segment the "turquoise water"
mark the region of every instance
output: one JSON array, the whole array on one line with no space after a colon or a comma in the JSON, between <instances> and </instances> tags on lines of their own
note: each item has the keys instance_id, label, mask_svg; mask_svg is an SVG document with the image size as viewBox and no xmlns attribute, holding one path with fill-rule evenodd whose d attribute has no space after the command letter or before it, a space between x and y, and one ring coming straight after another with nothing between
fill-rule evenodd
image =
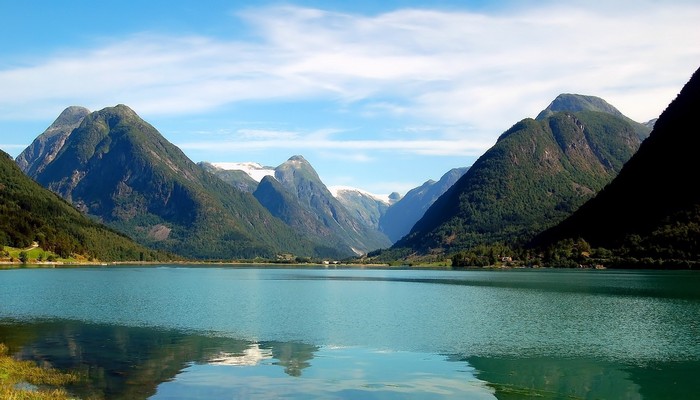
<instances>
[{"instance_id":1,"label":"turquoise water","mask_svg":"<svg viewBox=\"0 0 700 400\"><path fill-rule=\"evenodd\" d=\"M514 270L506 271L461 271L159 267L0 270L0 341L7 343L18 356L65 369L87 371L91 381L70 389L82 397L180 399L193 398L584 398L664 398L697 396L700 387L695 378L700 369L700 275L691 272Z\"/></svg>"}]
</instances>

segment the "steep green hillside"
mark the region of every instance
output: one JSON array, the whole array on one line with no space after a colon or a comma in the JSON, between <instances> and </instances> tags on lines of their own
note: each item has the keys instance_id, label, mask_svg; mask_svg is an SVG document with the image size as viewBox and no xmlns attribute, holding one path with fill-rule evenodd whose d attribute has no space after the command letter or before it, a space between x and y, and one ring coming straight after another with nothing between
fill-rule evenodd
<instances>
[{"instance_id":1,"label":"steep green hillside","mask_svg":"<svg viewBox=\"0 0 700 400\"><path fill-rule=\"evenodd\" d=\"M145 261L168 259L165 255L155 252L137 244L125 236L117 233L87 218L65 201L36 183L26 176L6 153L0 151L0 245L24 248L30 246L35 240L43 250L51 251L65 258L74 255L104 261Z\"/></svg>"},{"instance_id":2,"label":"steep green hillside","mask_svg":"<svg viewBox=\"0 0 700 400\"><path fill-rule=\"evenodd\" d=\"M559 112L541 120L526 119L516 124L502 135L494 146L478 159L465 175L434 203L408 235L395 244L394 248L407 248L419 253L445 252L465 249L481 244L521 242L564 219L609 182L638 148L640 141L633 128L623 119L610 114L593 111L574 112Z\"/></svg>"},{"instance_id":3,"label":"steep green hillside","mask_svg":"<svg viewBox=\"0 0 700 400\"><path fill-rule=\"evenodd\" d=\"M693 75L677 97L660 116L651 134L625 166L615 180L595 197L562 223L537 237L534 243L543 246L568 238L583 238L593 246L611 249L621 256L641 258L688 260L700 260L700 187L695 180L698 172L697 152L700 147L700 134L697 127L697 118L700 113L700 69Z\"/></svg>"},{"instance_id":4,"label":"steep green hillside","mask_svg":"<svg viewBox=\"0 0 700 400\"><path fill-rule=\"evenodd\" d=\"M73 131L56 157L45 169L34 177L41 184L62 196L83 211L128 234L142 244L194 258L221 259L263 257L272 257L281 252L313 256L313 244L297 237L292 230L262 207L252 195L235 189L193 163L175 146L170 143L154 128L126 106L119 105L94 112L85 117L80 126Z\"/></svg>"}]
</instances>

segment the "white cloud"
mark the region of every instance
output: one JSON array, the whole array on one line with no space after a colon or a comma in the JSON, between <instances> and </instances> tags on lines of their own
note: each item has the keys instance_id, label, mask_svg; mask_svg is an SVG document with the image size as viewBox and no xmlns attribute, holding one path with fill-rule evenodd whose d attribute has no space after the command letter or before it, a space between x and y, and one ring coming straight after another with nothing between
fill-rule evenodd
<instances>
[{"instance_id":1,"label":"white cloud","mask_svg":"<svg viewBox=\"0 0 700 400\"><path fill-rule=\"evenodd\" d=\"M7 151L21 150L25 149L28 145L29 144L0 144L0 149Z\"/></svg>"},{"instance_id":2,"label":"white cloud","mask_svg":"<svg viewBox=\"0 0 700 400\"><path fill-rule=\"evenodd\" d=\"M240 139L247 140L290 140L294 139L298 137L298 132L286 131L267 130L259 129L241 129L237 131L237 135Z\"/></svg>"},{"instance_id":3,"label":"white cloud","mask_svg":"<svg viewBox=\"0 0 700 400\"><path fill-rule=\"evenodd\" d=\"M396 152L421 155L464 156L476 156L481 154L494 143L490 141L476 141L468 139L458 140L425 139L421 140L335 140L331 139L323 140L303 138L292 140L260 140L238 141L220 141L214 142L208 141L188 142L176 143L177 146L186 151L190 150L205 151L214 153L219 152L232 152L255 151L275 149L281 149L293 153L297 150L321 150L342 152L339 157L348 156L348 152L365 151L375 151ZM359 161L368 161L364 157Z\"/></svg>"},{"instance_id":4,"label":"white cloud","mask_svg":"<svg viewBox=\"0 0 700 400\"><path fill-rule=\"evenodd\" d=\"M523 8L489 15L462 11L400 10L369 17L296 7L257 8L238 15L254 28L255 40L241 40L196 36L172 37L141 33L88 49L51 55L32 64L0 69L0 119L36 114L70 104L83 104L94 109L124 102L140 113L151 115L200 114L238 102L321 99L340 108L355 103L364 117L377 118L384 115L439 125L465 125L481 135L480 143L435 141L431 142L318 142L316 148L393 149L434 154L469 153L483 148L486 136L494 137L524 116L533 116L560 92L575 92L603 97L631 117L643 121L660 113L700 63L700 5L692 3L635 2L635 7L586 8L582 5L545 5L533 10ZM264 130L248 131L246 147L268 146ZM291 142L293 137L277 137Z\"/></svg>"}]
</instances>

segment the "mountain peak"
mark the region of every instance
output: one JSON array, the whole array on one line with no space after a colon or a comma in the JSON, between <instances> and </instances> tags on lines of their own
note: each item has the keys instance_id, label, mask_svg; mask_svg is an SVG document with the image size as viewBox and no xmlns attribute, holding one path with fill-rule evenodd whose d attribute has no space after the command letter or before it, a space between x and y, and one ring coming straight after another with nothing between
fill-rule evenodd
<instances>
[{"instance_id":1,"label":"mountain peak","mask_svg":"<svg viewBox=\"0 0 700 400\"><path fill-rule=\"evenodd\" d=\"M282 165L288 164L286 165L293 165L297 167L305 167L312 168L311 164L302 156L300 155L295 155L291 157Z\"/></svg>"},{"instance_id":2,"label":"mountain peak","mask_svg":"<svg viewBox=\"0 0 700 400\"><path fill-rule=\"evenodd\" d=\"M90 110L84 107L80 106L70 106L61 112L61 113L51 126L51 127L56 126L74 125L80 123L84 117L90 113Z\"/></svg>"},{"instance_id":3,"label":"mountain peak","mask_svg":"<svg viewBox=\"0 0 700 400\"><path fill-rule=\"evenodd\" d=\"M321 182L320 178L315 170L309 162L301 155L294 155L275 169L275 176L280 182L288 184L298 179L297 176L301 177L301 176L319 183ZM325 190L325 185L321 184Z\"/></svg>"},{"instance_id":4,"label":"mountain peak","mask_svg":"<svg viewBox=\"0 0 700 400\"><path fill-rule=\"evenodd\" d=\"M566 93L564 93L557 96L546 109L539 113L536 119L541 120L555 113L564 111L568 112L595 111L603 112L620 117L625 117L621 112L601 98L594 96Z\"/></svg>"},{"instance_id":5,"label":"mountain peak","mask_svg":"<svg viewBox=\"0 0 700 400\"><path fill-rule=\"evenodd\" d=\"M116 116L124 118L136 118L141 119L135 111L128 106L123 104L119 104L111 107L106 107L102 109L95 113L96 115L107 116Z\"/></svg>"},{"instance_id":6,"label":"mountain peak","mask_svg":"<svg viewBox=\"0 0 700 400\"><path fill-rule=\"evenodd\" d=\"M128 106L120 103L113 107L110 108L112 108L119 111L134 114L136 114L135 111Z\"/></svg>"},{"instance_id":7,"label":"mountain peak","mask_svg":"<svg viewBox=\"0 0 700 400\"><path fill-rule=\"evenodd\" d=\"M618 109L611 105L603 99L595 96L568 93L564 93L557 96L550 104L547 108L540 112L535 119L541 121L549 117L558 112L567 112L572 113L587 112L600 112L615 116L624 120L631 125L638 137L642 140L649 136L652 126L646 125L635 121L621 113Z\"/></svg>"},{"instance_id":8,"label":"mountain peak","mask_svg":"<svg viewBox=\"0 0 700 400\"><path fill-rule=\"evenodd\" d=\"M44 169L46 165L54 159L74 129L78 127L84 119L90 112L87 108L76 106L71 106L66 108L50 126L40 135L17 157L16 162L22 171L31 176L33 176Z\"/></svg>"}]
</instances>

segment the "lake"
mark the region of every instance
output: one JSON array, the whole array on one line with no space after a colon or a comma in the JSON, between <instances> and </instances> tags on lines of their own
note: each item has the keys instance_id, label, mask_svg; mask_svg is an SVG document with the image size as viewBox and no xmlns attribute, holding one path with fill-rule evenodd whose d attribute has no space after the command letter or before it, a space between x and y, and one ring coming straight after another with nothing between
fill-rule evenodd
<instances>
[{"instance_id":1,"label":"lake","mask_svg":"<svg viewBox=\"0 0 700 400\"><path fill-rule=\"evenodd\" d=\"M569 399L659 399L700 397L700 274L687 271L539 270L466 271L270 268L162 266L0 270L0 338L15 356L64 370L80 371L86 378L68 390L81 398L144 399L330 398L335 399L509 399L532 398Z\"/></svg>"}]
</instances>

